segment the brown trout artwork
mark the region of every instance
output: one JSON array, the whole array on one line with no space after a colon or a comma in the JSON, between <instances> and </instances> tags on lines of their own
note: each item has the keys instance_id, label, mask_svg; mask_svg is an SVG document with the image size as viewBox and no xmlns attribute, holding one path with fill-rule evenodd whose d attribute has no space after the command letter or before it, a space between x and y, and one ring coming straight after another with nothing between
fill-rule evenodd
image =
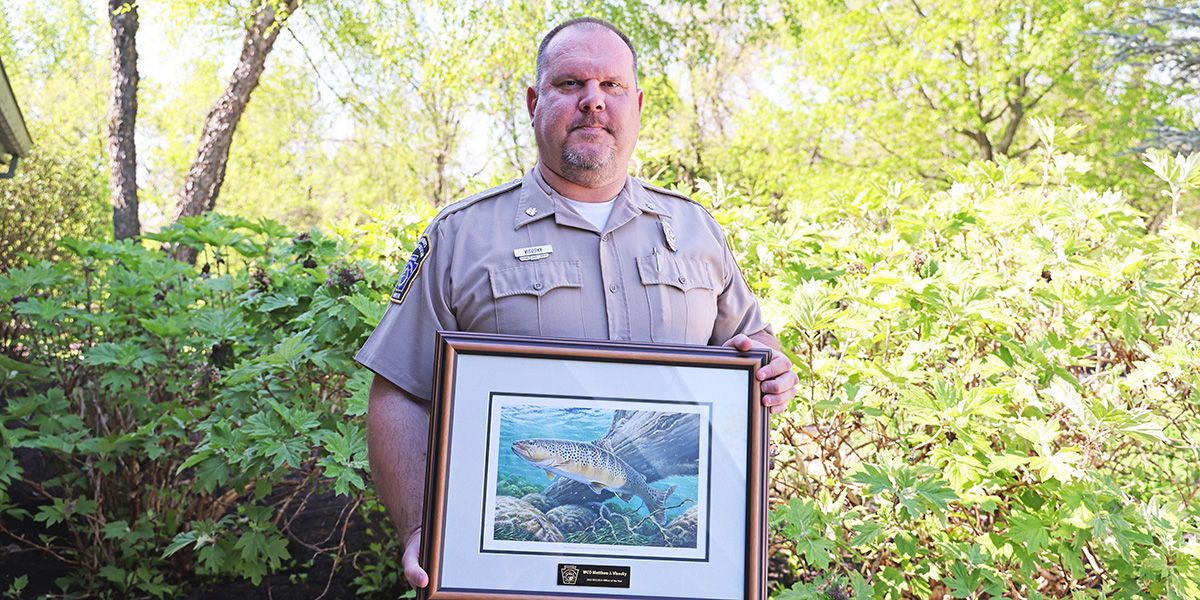
<instances>
[{"instance_id":1,"label":"brown trout artwork","mask_svg":"<svg viewBox=\"0 0 1200 600\"><path fill-rule=\"evenodd\" d=\"M500 421L501 440L494 520L495 540L555 542L692 549L697 547L700 491L701 415L695 411L615 410L549 407L523 403L503 406Z\"/></svg>"},{"instance_id":2,"label":"brown trout artwork","mask_svg":"<svg viewBox=\"0 0 1200 600\"><path fill-rule=\"evenodd\" d=\"M627 503L636 495L644 501L650 512L659 522L665 524L665 502L675 489L674 485L664 489L652 488L644 476L614 454L610 446L603 440L587 442L553 439L525 439L513 443L512 450L523 459L546 472L551 480L557 475L582 483L598 495L608 490Z\"/></svg>"}]
</instances>

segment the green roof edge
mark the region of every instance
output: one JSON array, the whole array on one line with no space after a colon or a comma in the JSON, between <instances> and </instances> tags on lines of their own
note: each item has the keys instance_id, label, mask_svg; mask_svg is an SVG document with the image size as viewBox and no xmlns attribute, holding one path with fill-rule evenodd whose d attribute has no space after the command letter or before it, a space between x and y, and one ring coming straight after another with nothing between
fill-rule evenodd
<instances>
[{"instance_id":1,"label":"green roof edge","mask_svg":"<svg viewBox=\"0 0 1200 600\"><path fill-rule=\"evenodd\" d=\"M0 86L0 153L22 157L28 156L32 142L21 111L16 99L1 59L0 60L0 78L3 82Z\"/></svg>"}]
</instances>

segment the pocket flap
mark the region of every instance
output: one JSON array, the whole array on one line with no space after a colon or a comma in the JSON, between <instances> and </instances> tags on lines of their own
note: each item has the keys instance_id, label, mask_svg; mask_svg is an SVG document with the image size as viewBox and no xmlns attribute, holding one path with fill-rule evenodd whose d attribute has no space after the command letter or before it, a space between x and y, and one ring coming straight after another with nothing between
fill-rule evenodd
<instances>
[{"instance_id":1,"label":"pocket flap","mask_svg":"<svg viewBox=\"0 0 1200 600\"><path fill-rule=\"evenodd\" d=\"M703 262L691 259L679 257L672 257L660 254L638 257L637 264L640 278L643 285L669 285L685 291L693 289L714 289L709 271Z\"/></svg>"},{"instance_id":2,"label":"pocket flap","mask_svg":"<svg viewBox=\"0 0 1200 600\"><path fill-rule=\"evenodd\" d=\"M500 298L523 294L542 296L553 289L567 287L582 288L582 273L579 261L550 261L545 259L510 267L489 269L489 276L494 298Z\"/></svg>"}]
</instances>

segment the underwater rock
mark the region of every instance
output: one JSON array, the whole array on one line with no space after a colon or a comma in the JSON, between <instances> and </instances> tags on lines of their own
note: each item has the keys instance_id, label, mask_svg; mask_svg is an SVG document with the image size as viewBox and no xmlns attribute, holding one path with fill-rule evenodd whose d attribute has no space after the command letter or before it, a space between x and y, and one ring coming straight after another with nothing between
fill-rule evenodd
<instances>
[{"instance_id":1,"label":"underwater rock","mask_svg":"<svg viewBox=\"0 0 1200 600\"><path fill-rule=\"evenodd\" d=\"M503 525L511 525L527 532L539 541L550 542L563 542L564 538L562 534L547 518L542 512L526 501L508 496L498 496L496 500L495 513L495 524L498 528Z\"/></svg>"},{"instance_id":2,"label":"underwater rock","mask_svg":"<svg viewBox=\"0 0 1200 600\"><path fill-rule=\"evenodd\" d=\"M699 414L649 411L622 411L615 413L608 432L602 438L614 454L643 475L649 483L673 475L696 475L698 471L700 418ZM607 490L599 497L586 486L573 480L559 478L542 492L552 506L600 501L613 497Z\"/></svg>"},{"instance_id":3,"label":"underwater rock","mask_svg":"<svg viewBox=\"0 0 1200 600\"><path fill-rule=\"evenodd\" d=\"M546 496L541 493L532 493L524 495L521 499L528 503L541 512L546 513L555 506Z\"/></svg>"},{"instance_id":4,"label":"underwater rock","mask_svg":"<svg viewBox=\"0 0 1200 600\"><path fill-rule=\"evenodd\" d=\"M569 504L556 507L547 512L546 516L557 529L564 534L568 534L585 529L593 524L599 516L597 512L587 507L574 504Z\"/></svg>"},{"instance_id":5,"label":"underwater rock","mask_svg":"<svg viewBox=\"0 0 1200 600\"><path fill-rule=\"evenodd\" d=\"M681 515L669 523L665 530L667 544L672 547L684 547L693 548L697 546L698 506L692 505Z\"/></svg>"},{"instance_id":6,"label":"underwater rock","mask_svg":"<svg viewBox=\"0 0 1200 600\"><path fill-rule=\"evenodd\" d=\"M633 522L636 526L635 532L650 539L657 539L661 540L663 537L663 525L648 518L644 518Z\"/></svg>"},{"instance_id":7,"label":"underwater rock","mask_svg":"<svg viewBox=\"0 0 1200 600\"><path fill-rule=\"evenodd\" d=\"M617 505L601 504L598 513L600 518L615 528L616 533L627 532L631 535L635 535L650 539L662 540L665 525L661 524L651 517L632 510L623 510Z\"/></svg>"}]
</instances>

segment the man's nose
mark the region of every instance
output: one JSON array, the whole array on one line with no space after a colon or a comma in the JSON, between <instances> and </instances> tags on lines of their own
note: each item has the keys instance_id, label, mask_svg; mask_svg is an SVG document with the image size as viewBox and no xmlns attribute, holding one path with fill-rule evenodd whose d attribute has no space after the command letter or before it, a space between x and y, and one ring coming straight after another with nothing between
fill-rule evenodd
<instances>
[{"instance_id":1,"label":"man's nose","mask_svg":"<svg viewBox=\"0 0 1200 600\"><path fill-rule=\"evenodd\" d=\"M605 109L605 100L599 82L595 80L590 80L585 83L583 92L580 96L579 109L584 112L588 112L601 111Z\"/></svg>"}]
</instances>

